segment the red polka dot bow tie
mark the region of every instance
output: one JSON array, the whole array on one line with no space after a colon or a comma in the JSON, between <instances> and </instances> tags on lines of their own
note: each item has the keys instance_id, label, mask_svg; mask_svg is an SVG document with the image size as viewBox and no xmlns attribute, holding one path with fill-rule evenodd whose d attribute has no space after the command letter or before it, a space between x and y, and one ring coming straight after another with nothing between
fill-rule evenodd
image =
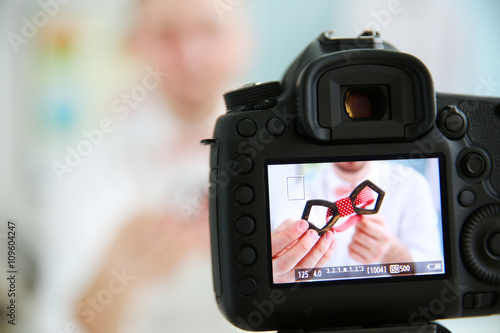
<instances>
[{"instance_id":1,"label":"red polka dot bow tie","mask_svg":"<svg viewBox=\"0 0 500 333\"><path fill-rule=\"evenodd\" d=\"M320 236L333 228L334 232L342 232L358 222L361 214L376 214L379 210L385 195L385 192L369 180L365 180L354 189L349 196L340 199L334 202L316 199L307 201L301 218L309 222L309 229L313 229L317 231ZM313 206L323 206L328 208L326 215L326 223L321 229L309 221L309 216ZM340 217L346 217L354 214L358 214L339 226L333 227ZM366 208L374 203L373 208Z\"/></svg>"}]
</instances>

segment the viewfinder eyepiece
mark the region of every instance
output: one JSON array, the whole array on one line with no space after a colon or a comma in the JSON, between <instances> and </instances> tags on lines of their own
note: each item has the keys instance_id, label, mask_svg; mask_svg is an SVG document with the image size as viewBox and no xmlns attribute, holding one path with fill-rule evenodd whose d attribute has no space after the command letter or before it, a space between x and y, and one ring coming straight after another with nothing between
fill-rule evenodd
<instances>
[{"instance_id":1,"label":"viewfinder eyepiece","mask_svg":"<svg viewBox=\"0 0 500 333\"><path fill-rule=\"evenodd\" d=\"M383 85L372 86L352 86L344 87L345 91L344 96L344 111L350 119L355 121L362 120L386 120L390 119L390 103L388 90L388 86Z\"/></svg>"}]
</instances>

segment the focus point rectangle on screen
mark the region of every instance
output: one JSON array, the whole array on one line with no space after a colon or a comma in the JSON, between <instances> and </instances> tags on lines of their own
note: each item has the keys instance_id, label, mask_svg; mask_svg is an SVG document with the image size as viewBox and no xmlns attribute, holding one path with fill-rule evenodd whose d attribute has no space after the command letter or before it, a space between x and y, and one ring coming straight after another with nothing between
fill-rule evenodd
<instances>
[{"instance_id":1,"label":"focus point rectangle on screen","mask_svg":"<svg viewBox=\"0 0 500 333\"><path fill-rule=\"evenodd\" d=\"M287 189L287 200L304 200L305 198L304 183L304 179L302 175L297 175L299 176L290 176L286 177Z\"/></svg>"}]
</instances>

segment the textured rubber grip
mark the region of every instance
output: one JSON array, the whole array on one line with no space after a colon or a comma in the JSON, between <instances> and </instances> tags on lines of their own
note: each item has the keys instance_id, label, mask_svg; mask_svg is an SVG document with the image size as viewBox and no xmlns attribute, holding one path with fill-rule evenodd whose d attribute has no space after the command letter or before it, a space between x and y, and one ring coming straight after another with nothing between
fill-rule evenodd
<instances>
[{"instance_id":1,"label":"textured rubber grip","mask_svg":"<svg viewBox=\"0 0 500 333\"><path fill-rule=\"evenodd\" d=\"M493 104L483 102L464 100L459 103L459 107L466 115L468 119L468 135L473 142L483 147L488 152L492 162L492 171L490 176L490 180L492 185L499 194L500 192L500 148L498 135L500 127L500 118L495 113Z\"/></svg>"}]
</instances>

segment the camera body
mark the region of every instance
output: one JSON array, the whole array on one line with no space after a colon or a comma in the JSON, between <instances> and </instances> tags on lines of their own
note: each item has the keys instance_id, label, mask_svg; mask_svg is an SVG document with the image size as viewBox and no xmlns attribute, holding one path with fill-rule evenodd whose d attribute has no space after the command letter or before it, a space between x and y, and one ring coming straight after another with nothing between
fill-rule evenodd
<instances>
[{"instance_id":1,"label":"camera body","mask_svg":"<svg viewBox=\"0 0 500 333\"><path fill-rule=\"evenodd\" d=\"M322 329L346 327L363 327L389 324L426 325L434 319L500 314L500 152L498 141L500 122L500 99L435 93L431 76L425 66L415 57L398 51L375 33L367 32L357 38L336 39L327 31L311 43L289 68L282 81L248 85L225 94L228 112L217 120L213 138L204 141L211 145L209 198L211 244L215 296L220 310L232 324L246 330L257 331L283 329ZM348 243L358 227L351 227L349 236L335 233L338 245L332 256L333 264L291 270L292 280L280 281L276 275L273 251L273 237L284 217L299 221L304 204L309 199L332 199L318 196L318 175L338 167L339 163L358 162L378 171L371 180L387 192L380 213L395 220L386 224L395 226L391 232L409 249L413 259L402 261L353 262ZM431 215L418 215L425 210Z\"/></svg>"}]
</instances>

